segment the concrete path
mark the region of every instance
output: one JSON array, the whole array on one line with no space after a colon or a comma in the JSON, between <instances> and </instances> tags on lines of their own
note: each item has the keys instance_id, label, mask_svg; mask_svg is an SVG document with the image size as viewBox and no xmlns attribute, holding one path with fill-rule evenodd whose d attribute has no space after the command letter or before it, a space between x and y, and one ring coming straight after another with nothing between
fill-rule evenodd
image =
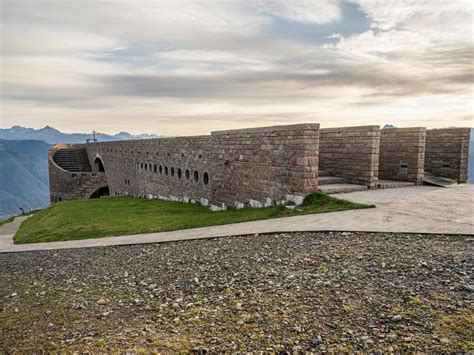
<instances>
[{"instance_id":1,"label":"concrete path","mask_svg":"<svg viewBox=\"0 0 474 355\"><path fill-rule=\"evenodd\" d=\"M375 209L356 210L299 216L192 229L170 232L143 234L72 241L14 245L12 238L15 232L21 223L26 217L18 217L13 223L0 226L0 252L9 252L88 247L150 243L261 233L278 232L309 231L363 231L384 232L474 234L474 185L460 185L452 188L443 188L426 186L373 190L340 194L335 196L353 201L378 205Z\"/></svg>"}]
</instances>

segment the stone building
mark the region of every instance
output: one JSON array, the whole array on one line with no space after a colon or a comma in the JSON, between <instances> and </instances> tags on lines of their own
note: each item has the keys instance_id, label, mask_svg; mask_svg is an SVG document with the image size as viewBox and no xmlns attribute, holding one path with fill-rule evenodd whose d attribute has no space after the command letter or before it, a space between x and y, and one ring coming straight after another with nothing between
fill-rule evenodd
<instances>
[{"instance_id":1,"label":"stone building","mask_svg":"<svg viewBox=\"0 0 474 355\"><path fill-rule=\"evenodd\" d=\"M218 210L230 207L240 208L244 206L259 207L290 202L300 203L306 194L319 190L330 193L422 184L425 170L460 181L466 181L469 137L469 128L429 130L422 128L393 128L381 130L379 126L366 126L320 129L319 124L298 124L289 125L213 132L209 135L199 136L77 144L59 144L52 147L49 153L49 164L51 203L64 200L85 199L110 195L119 196L124 195L199 203Z\"/></svg>"}]
</instances>

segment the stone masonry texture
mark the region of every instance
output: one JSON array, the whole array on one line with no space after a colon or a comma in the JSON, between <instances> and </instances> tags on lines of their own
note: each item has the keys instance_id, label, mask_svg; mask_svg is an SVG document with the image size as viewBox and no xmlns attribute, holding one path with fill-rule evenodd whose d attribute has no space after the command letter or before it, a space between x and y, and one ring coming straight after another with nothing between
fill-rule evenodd
<instances>
[{"instance_id":1,"label":"stone masonry texture","mask_svg":"<svg viewBox=\"0 0 474 355\"><path fill-rule=\"evenodd\" d=\"M348 183L361 184L374 189L377 185L378 177L379 155L380 129L379 126L360 126L356 127L330 128L320 130L319 151L319 170L326 171L333 175L344 178Z\"/></svg>"},{"instance_id":2,"label":"stone masonry texture","mask_svg":"<svg viewBox=\"0 0 474 355\"><path fill-rule=\"evenodd\" d=\"M346 182L377 188L378 179L403 181L422 184L424 171L463 181L467 180L469 129L461 128L430 130L424 128L380 129L379 126L366 126L320 129L318 124L297 124L290 125L211 132L211 135L77 144L59 144L52 147L49 153L49 164L51 204L62 200L84 199L105 195L124 195L199 203L210 206L214 210L245 206L260 207L292 201L299 203L304 196L318 189L318 171L325 171L334 176L344 178Z\"/></svg>"},{"instance_id":3,"label":"stone masonry texture","mask_svg":"<svg viewBox=\"0 0 474 355\"><path fill-rule=\"evenodd\" d=\"M296 196L302 196L317 190L319 124L299 124L292 125L214 132L207 136L180 137L145 140L92 143L74 146L86 149L92 171L84 176L89 180L94 176L101 176L98 166L103 163L111 195L126 195L186 201L198 201L203 204L210 203L217 207L253 205L256 207L283 202ZM58 196L62 199L74 199L72 192L81 189L73 180L70 173L60 168L50 158L51 196ZM81 198L88 198L84 192ZM56 146L52 150L62 148Z\"/></svg>"},{"instance_id":4,"label":"stone masonry texture","mask_svg":"<svg viewBox=\"0 0 474 355\"><path fill-rule=\"evenodd\" d=\"M469 142L470 136L470 128L448 128L444 129L432 129L426 131L425 171L434 174L450 178L462 182L467 181L468 171Z\"/></svg>"},{"instance_id":5,"label":"stone masonry texture","mask_svg":"<svg viewBox=\"0 0 474 355\"><path fill-rule=\"evenodd\" d=\"M426 129L421 127L415 128L393 128L385 129L381 130L379 161L379 179L412 182L418 185L423 184L426 133Z\"/></svg>"}]
</instances>

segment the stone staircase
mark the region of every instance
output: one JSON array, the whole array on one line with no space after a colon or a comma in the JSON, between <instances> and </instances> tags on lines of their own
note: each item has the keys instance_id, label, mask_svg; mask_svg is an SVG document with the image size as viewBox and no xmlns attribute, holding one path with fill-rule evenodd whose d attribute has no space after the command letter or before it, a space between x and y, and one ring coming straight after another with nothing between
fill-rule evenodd
<instances>
[{"instance_id":1,"label":"stone staircase","mask_svg":"<svg viewBox=\"0 0 474 355\"><path fill-rule=\"evenodd\" d=\"M333 176L327 171L319 171L318 176L318 190L327 194L333 194L350 192L359 191L363 191L368 189L367 186L347 183L345 179L340 177Z\"/></svg>"},{"instance_id":2,"label":"stone staircase","mask_svg":"<svg viewBox=\"0 0 474 355\"><path fill-rule=\"evenodd\" d=\"M80 199L89 198L91 194L95 192L98 189L102 187L107 185L107 181L105 173L99 173L97 174L89 174L90 178L82 183L79 189L76 190L72 195L72 199Z\"/></svg>"},{"instance_id":3,"label":"stone staircase","mask_svg":"<svg viewBox=\"0 0 474 355\"><path fill-rule=\"evenodd\" d=\"M69 148L60 149L54 153L53 158L54 162L63 169L70 172L90 172L91 170L87 154L86 149Z\"/></svg>"},{"instance_id":4,"label":"stone staircase","mask_svg":"<svg viewBox=\"0 0 474 355\"><path fill-rule=\"evenodd\" d=\"M377 185L379 189L396 188L407 187L411 187L415 185L413 182L394 181L390 180L378 180L378 184Z\"/></svg>"}]
</instances>

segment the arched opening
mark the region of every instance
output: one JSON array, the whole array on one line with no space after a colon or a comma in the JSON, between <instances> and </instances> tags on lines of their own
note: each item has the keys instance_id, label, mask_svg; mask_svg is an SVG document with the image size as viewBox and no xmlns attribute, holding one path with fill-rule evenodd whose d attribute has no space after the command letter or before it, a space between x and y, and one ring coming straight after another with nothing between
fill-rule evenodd
<instances>
[{"instance_id":1,"label":"arched opening","mask_svg":"<svg viewBox=\"0 0 474 355\"><path fill-rule=\"evenodd\" d=\"M109 186L103 186L95 191L94 193L90 195L90 199L99 198L103 196L110 196Z\"/></svg>"},{"instance_id":2,"label":"arched opening","mask_svg":"<svg viewBox=\"0 0 474 355\"><path fill-rule=\"evenodd\" d=\"M206 171L203 175L203 182L206 186L209 182L209 176L207 172Z\"/></svg>"},{"instance_id":3,"label":"arched opening","mask_svg":"<svg viewBox=\"0 0 474 355\"><path fill-rule=\"evenodd\" d=\"M102 160L98 157L96 157L93 164L94 166L94 172L105 172L104 164L103 164Z\"/></svg>"}]
</instances>

